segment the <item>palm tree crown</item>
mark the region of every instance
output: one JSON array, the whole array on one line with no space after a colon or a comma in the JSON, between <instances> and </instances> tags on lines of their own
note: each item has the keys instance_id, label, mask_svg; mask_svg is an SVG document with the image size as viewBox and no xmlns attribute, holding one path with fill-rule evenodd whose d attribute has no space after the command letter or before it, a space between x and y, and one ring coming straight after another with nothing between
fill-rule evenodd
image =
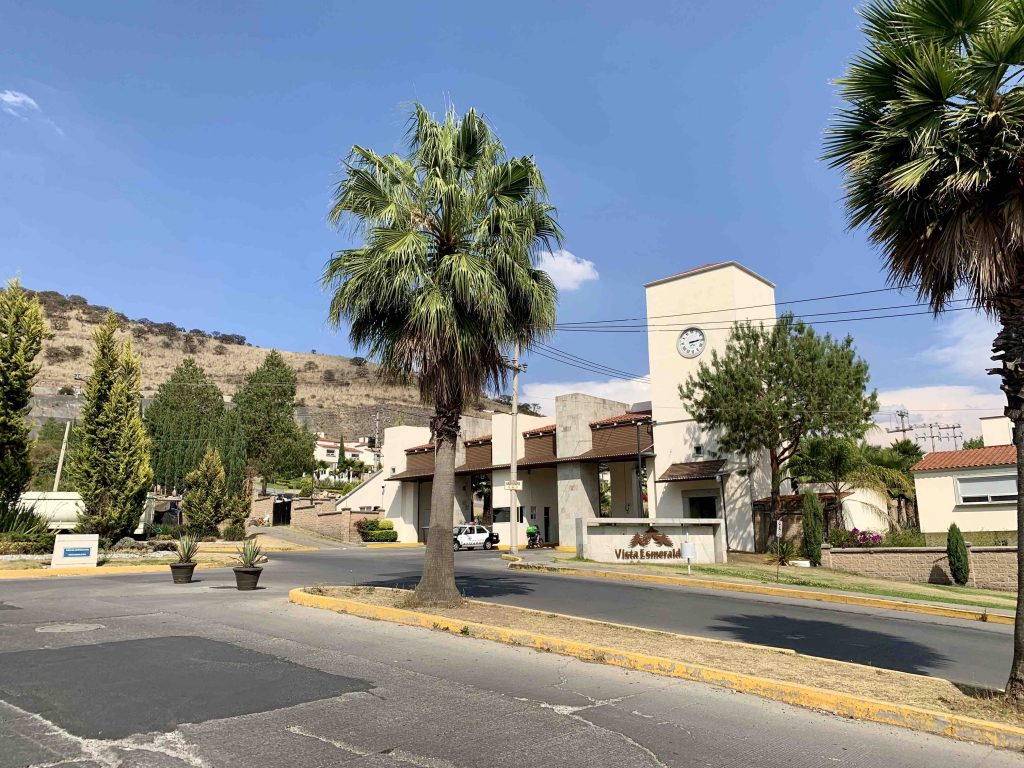
<instances>
[{"instance_id":1,"label":"palm tree crown","mask_svg":"<svg viewBox=\"0 0 1024 768\"><path fill-rule=\"evenodd\" d=\"M534 267L533 258L540 249L560 242L561 234L538 167L531 157L510 158L483 118L473 110L460 117L450 110L440 122L417 104L408 131L409 156L383 155L362 147L354 146L345 166L346 174L336 190L329 220L336 224L350 222L365 241L361 247L336 252L325 269L323 284L334 291L328 319L336 326L347 319L352 343L380 361L383 375L394 380L415 376L423 399L448 411L458 411L488 386L497 388L505 381L506 355L515 343L527 347L554 325L557 290L546 273Z\"/></svg>"},{"instance_id":2,"label":"palm tree crown","mask_svg":"<svg viewBox=\"0 0 1024 768\"><path fill-rule=\"evenodd\" d=\"M1020 292L1024 275L1024 90L1020 81L1024 59L1024 3L1019 0L873 0L861 11L868 43L837 84L848 105L840 111L826 141L826 158L845 172L846 199L851 225L868 227L872 240L882 247L891 276L898 285L913 286L938 311L962 288L984 309L999 313L1003 296Z\"/></svg>"}]
</instances>

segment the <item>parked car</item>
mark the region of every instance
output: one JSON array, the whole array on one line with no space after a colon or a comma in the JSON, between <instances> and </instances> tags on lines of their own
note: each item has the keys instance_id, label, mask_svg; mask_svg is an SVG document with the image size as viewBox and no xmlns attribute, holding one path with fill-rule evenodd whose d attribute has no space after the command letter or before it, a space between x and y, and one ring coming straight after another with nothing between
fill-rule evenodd
<instances>
[{"instance_id":1,"label":"parked car","mask_svg":"<svg viewBox=\"0 0 1024 768\"><path fill-rule=\"evenodd\" d=\"M486 550L490 550L499 543L499 537L497 533L493 533L483 526L472 524L468 524L453 527L453 548L457 551L463 548L470 549L481 547Z\"/></svg>"}]
</instances>

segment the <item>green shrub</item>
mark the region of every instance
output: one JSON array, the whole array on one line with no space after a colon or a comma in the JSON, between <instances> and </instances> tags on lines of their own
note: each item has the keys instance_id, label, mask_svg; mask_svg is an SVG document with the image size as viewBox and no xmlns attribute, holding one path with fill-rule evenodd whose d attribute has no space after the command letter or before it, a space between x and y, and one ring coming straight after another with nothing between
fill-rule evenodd
<instances>
[{"instance_id":1,"label":"green shrub","mask_svg":"<svg viewBox=\"0 0 1024 768\"><path fill-rule=\"evenodd\" d=\"M949 526L947 537L947 556L951 574L956 584L961 585L968 584L970 568L966 544L962 534L957 525L954 523Z\"/></svg>"},{"instance_id":2,"label":"green shrub","mask_svg":"<svg viewBox=\"0 0 1024 768\"><path fill-rule=\"evenodd\" d=\"M856 546L855 536L852 533L841 526L833 526L828 535L828 542L834 548L846 548Z\"/></svg>"},{"instance_id":3,"label":"green shrub","mask_svg":"<svg viewBox=\"0 0 1024 768\"><path fill-rule=\"evenodd\" d=\"M378 530L393 530L394 526L393 521L389 519L383 519L378 521Z\"/></svg>"},{"instance_id":4,"label":"green shrub","mask_svg":"<svg viewBox=\"0 0 1024 768\"><path fill-rule=\"evenodd\" d=\"M776 539L769 547L768 555L766 562L770 564L774 564L784 566L789 565L796 556L796 546L792 541L784 539Z\"/></svg>"},{"instance_id":5,"label":"green shrub","mask_svg":"<svg viewBox=\"0 0 1024 768\"><path fill-rule=\"evenodd\" d=\"M823 527L823 508L820 500L816 493L810 492L804 495L802 513L804 551L812 566L819 567L822 561L821 550Z\"/></svg>"},{"instance_id":6,"label":"green shrub","mask_svg":"<svg viewBox=\"0 0 1024 768\"><path fill-rule=\"evenodd\" d=\"M892 528L884 535L884 546L891 547L922 547L926 546L925 536L921 531L913 527L905 528Z\"/></svg>"},{"instance_id":7,"label":"green shrub","mask_svg":"<svg viewBox=\"0 0 1024 768\"><path fill-rule=\"evenodd\" d=\"M298 485L298 496L303 497L313 497L314 489L313 479L310 477L302 477Z\"/></svg>"},{"instance_id":8,"label":"green shrub","mask_svg":"<svg viewBox=\"0 0 1024 768\"><path fill-rule=\"evenodd\" d=\"M236 523L232 523L225 527L222 535L224 540L231 541L240 541L245 539L245 531L244 526Z\"/></svg>"},{"instance_id":9,"label":"green shrub","mask_svg":"<svg viewBox=\"0 0 1024 768\"><path fill-rule=\"evenodd\" d=\"M363 540L369 542L396 542L398 538L397 530L370 530L363 536Z\"/></svg>"},{"instance_id":10,"label":"green shrub","mask_svg":"<svg viewBox=\"0 0 1024 768\"><path fill-rule=\"evenodd\" d=\"M359 535L363 541L371 541L369 535L379 530L379 521L377 519L369 518L362 518L355 523Z\"/></svg>"}]
</instances>

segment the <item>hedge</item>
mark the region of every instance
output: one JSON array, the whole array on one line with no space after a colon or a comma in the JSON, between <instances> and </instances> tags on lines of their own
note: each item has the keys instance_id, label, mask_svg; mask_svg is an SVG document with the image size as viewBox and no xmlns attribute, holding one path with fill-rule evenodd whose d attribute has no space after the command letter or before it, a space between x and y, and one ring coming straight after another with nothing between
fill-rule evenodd
<instances>
[{"instance_id":1,"label":"hedge","mask_svg":"<svg viewBox=\"0 0 1024 768\"><path fill-rule=\"evenodd\" d=\"M379 529L366 532L363 536L364 541L371 542L396 542L398 538L397 530L383 530Z\"/></svg>"}]
</instances>

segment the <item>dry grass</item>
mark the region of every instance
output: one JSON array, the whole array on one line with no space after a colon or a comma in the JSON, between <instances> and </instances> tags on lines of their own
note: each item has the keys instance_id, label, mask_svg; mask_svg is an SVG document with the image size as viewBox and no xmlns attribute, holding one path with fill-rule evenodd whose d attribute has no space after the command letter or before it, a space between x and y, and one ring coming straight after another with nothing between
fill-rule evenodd
<instances>
[{"instance_id":1,"label":"dry grass","mask_svg":"<svg viewBox=\"0 0 1024 768\"><path fill-rule=\"evenodd\" d=\"M662 632L467 600L463 607L450 609L432 608L424 612L462 621L485 624L567 640L588 643L612 649L652 655L780 681L840 691L852 695L947 712L1024 727L1024 714L1008 707L996 692L959 686L945 680L808 656L780 649L691 637ZM369 587L320 587L310 592L382 606L405 608L410 604L408 591Z\"/></svg>"}]
</instances>

